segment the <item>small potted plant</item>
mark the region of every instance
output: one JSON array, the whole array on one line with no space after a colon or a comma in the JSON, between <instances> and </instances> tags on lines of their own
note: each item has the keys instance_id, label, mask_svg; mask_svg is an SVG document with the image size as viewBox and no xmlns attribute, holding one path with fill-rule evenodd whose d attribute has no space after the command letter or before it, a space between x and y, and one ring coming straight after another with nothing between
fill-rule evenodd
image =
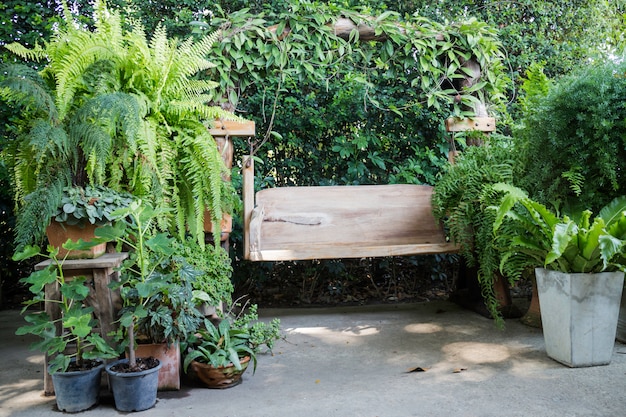
<instances>
[{"instance_id":1,"label":"small potted plant","mask_svg":"<svg viewBox=\"0 0 626 417\"><path fill-rule=\"evenodd\" d=\"M199 329L194 338L190 340L189 347L185 353L184 364L184 370L207 387L220 389L232 387L241 383L243 375L251 361L253 365L253 371L256 371L257 362L256 355L264 344L271 352L274 342L280 338L280 320L275 318L269 323L258 321L257 306L251 305L249 311L234 317L228 317L220 321L217 325L209 319L205 319L203 328Z\"/></svg>"},{"instance_id":2,"label":"small potted plant","mask_svg":"<svg viewBox=\"0 0 626 417\"><path fill-rule=\"evenodd\" d=\"M75 250L67 252L60 246L68 239L75 241L82 239L86 241L92 240L95 236L95 229L100 226L107 225L119 218L113 214L116 210L127 207L135 198L130 193L119 192L101 185L88 185L84 187L65 187L55 213L53 214L52 219L46 230L46 234L50 243L54 246L59 248L59 255L69 259L82 258L94 258L103 254L106 250L106 242L102 242L85 250Z\"/></svg>"},{"instance_id":3,"label":"small potted plant","mask_svg":"<svg viewBox=\"0 0 626 417\"><path fill-rule=\"evenodd\" d=\"M117 409L123 411L138 411L152 407L156 401L156 389L176 389L180 388L178 370L180 363L179 342L183 342L196 331L203 318L192 302L192 283L196 272L173 263L175 240L166 233L155 231L156 222L160 209L155 209L147 202L138 199L127 208L115 213L124 219L118 223L98 229L97 234L104 238L115 241L129 250L129 257L121 266L119 287L124 304L120 312L120 329L118 333L119 344L126 350L128 358L106 367L106 371L116 380L112 384ZM139 370L144 362L148 368L154 353L142 353L140 341L159 345L158 350L167 354L168 372L155 372L154 387L149 387L151 397L138 405L131 402L137 398L122 398L132 392L122 381L131 383L134 370ZM162 370L165 358L156 360Z\"/></svg>"},{"instance_id":4,"label":"small potted plant","mask_svg":"<svg viewBox=\"0 0 626 417\"><path fill-rule=\"evenodd\" d=\"M496 219L493 226L495 245L502 250L500 269L512 277L518 276L526 269L535 268L544 335L548 356L571 367L602 365L610 363L615 339L620 302L624 281L626 233L626 196L618 197L607 205L592 219L592 213L588 210L569 216L557 216L544 205L530 199L524 190L505 184L495 184L494 189L505 193L499 206L495 207Z\"/></svg>"},{"instance_id":5,"label":"small potted plant","mask_svg":"<svg viewBox=\"0 0 626 417\"><path fill-rule=\"evenodd\" d=\"M31 347L45 353L48 366L46 371L51 374L58 408L66 412L76 412L88 409L98 402L100 388L101 374L104 367L104 359L116 358L119 354L102 336L93 330L97 323L93 316L94 308L85 304L90 291L84 276L66 277L62 268L64 258L59 258L59 250L49 245L47 253L42 252L39 247L27 246L24 250L14 255L13 259L18 261L38 256L52 260L46 268L34 271L30 276L22 279L34 296L26 305L21 312L28 312L24 319L29 323L17 329L16 335L33 334L39 336L42 340ZM66 251L74 249L85 250L94 243L68 241L62 246ZM55 315L46 311L33 311L28 308L43 303L57 310Z\"/></svg>"}]
</instances>

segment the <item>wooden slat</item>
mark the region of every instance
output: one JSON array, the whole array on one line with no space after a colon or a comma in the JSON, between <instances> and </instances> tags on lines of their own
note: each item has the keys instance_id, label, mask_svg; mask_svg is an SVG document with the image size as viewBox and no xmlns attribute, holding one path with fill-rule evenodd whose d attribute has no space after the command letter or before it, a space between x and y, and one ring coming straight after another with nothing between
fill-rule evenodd
<instances>
[{"instance_id":1,"label":"wooden slat","mask_svg":"<svg viewBox=\"0 0 626 417\"><path fill-rule=\"evenodd\" d=\"M421 255L443 253L453 253L458 252L459 247L451 243L439 244L411 244L388 246L359 246L356 241L354 245L342 247L334 246L320 246L303 244L299 246L292 246L288 249L278 250L269 250L251 251L250 256L250 260L257 261L276 261L299 260L328 259L353 258L376 257L398 256Z\"/></svg>"},{"instance_id":2,"label":"wooden slat","mask_svg":"<svg viewBox=\"0 0 626 417\"><path fill-rule=\"evenodd\" d=\"M216 120L213 127L209 131L212 136L242 136L246 137L255 135L255 123L252 121L244 121Z\"/></svg>"},{"instance_id":3,"label":"wooden slat","mask_svg":"<svg viewBox=\"0 0 626 417\"><path fill-rule=\"evenodd\" d=\"M478 117L474 118L467 118L463 119L455 118L448 118L445 122L447 132L453 132L470 131L474 130L486 132L491 132L495 131L496 127L496 122L495 118L491 117Z\"/></svg>"}]
</instances>

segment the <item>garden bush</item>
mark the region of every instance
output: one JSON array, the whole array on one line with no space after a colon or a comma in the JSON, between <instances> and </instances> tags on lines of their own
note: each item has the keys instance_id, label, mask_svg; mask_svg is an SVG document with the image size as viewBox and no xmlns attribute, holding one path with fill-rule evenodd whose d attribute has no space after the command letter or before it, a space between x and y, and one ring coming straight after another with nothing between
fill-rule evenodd
<instances>
[{"instance_id":1,"label":"garden bush","mask_svg":"<svg viewBox=\"0 0 626 417\"><path fill-rule=\"evenodd\" d=\"M626 194L626 174L623 169L626 153L626 65L609 62L599 65L593 65L577 71L550 84L545 94L536 93L542 89L526 86L536 92L530 103L526 103L524 116L514 135L519 153L519 170L523 173L519 183L534 199L572 213L587 208L596 211L618 195ZM534 77L528 82L545 86L547 81L539 77Z\"/></svg>"}]
</instances>

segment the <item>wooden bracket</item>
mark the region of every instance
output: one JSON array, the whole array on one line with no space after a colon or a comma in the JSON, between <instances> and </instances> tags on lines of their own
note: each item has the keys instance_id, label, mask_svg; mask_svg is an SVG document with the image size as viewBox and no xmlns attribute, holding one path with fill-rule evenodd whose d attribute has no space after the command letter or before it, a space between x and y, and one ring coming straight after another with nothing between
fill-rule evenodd
<instances>
[{"instance_id":1,"label":"wooden bracket","mask_svg":"<svg viewBox=\"0 0 626 417\"><path fill-rule=\"evenodd\" d=\"M449 118L445 120L446 131L451 132L472 131L493 132L496 128L496 119L492 117L478 117L474 118Z\"/></svg>"}]
</instances>

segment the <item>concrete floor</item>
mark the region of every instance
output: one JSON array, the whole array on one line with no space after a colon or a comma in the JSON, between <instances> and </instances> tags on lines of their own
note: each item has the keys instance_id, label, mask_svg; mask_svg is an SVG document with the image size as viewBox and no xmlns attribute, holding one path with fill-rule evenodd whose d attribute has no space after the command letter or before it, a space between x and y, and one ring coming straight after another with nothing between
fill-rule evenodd
<instances>
[{"instance_id":1,"label":"concrete floor","mask_svg":"<svg viewBox=\"0 0 626 417\"><path fill-rule=\"evenodd\" d=\"M626 345L616 342L611 364L606 366L570 369L546 357L541 330L522 325L518 320L508 320L504 330L495 329L492 321L446 301L392 306L344 308L264 310L260 314L266 318L280 317L286 338L275 345L274 355L260 355L256 375L248 370L241 385L225 390L208 390L186 381L180 391L160 392L155 408L132 415L156 417L244 416L299 417L363 416L372 417L406 416L449 417L527 416L556 417L626 416ZM42 397L42 355L27 350L30 340L13 334L22 321L17 311L0 311L0 417L32 417L56 415L54 397ZM79 415L88 417L121 415L115 409L109 394L104 391L100 405ZM424 372L406 372L415 367L424 368Z\"/></svg>"}]
</instances>

